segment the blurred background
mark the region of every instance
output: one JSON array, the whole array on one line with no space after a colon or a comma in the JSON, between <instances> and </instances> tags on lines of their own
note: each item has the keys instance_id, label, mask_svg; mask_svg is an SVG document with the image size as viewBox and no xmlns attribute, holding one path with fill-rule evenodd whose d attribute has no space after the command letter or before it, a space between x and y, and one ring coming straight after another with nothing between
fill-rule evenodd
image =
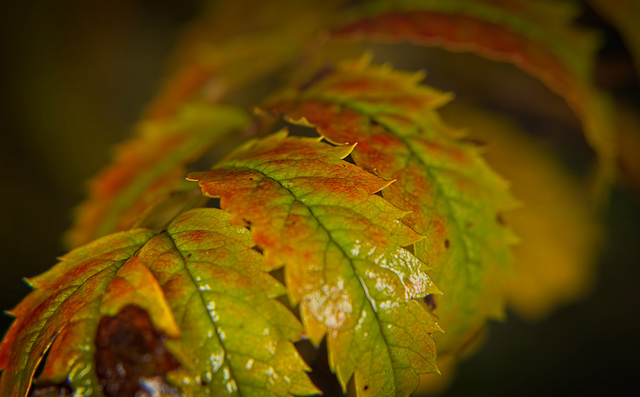
<instances>
[{"instance_id":1,"label":"blurred background","mask_svg":"<svg viewBox=\"0 0 640 397\"><path fill-rule=\"evenodd\" d=\"M2 252L0 267L0 309L9 310L30 291L21 278L37 275L56 263L56 257L64 253L60 238L71 222L72 210L83 198L86 180L109 161L114 145L124 139L157 91L165 74L165 61L185 24L198 13L202 1L163 2L140 0L122 2L67 0L63 4L49 0L38 2L8 2L0 15L0 121L0 241ZM508 322L492 324L483 348L460 365L454 384L443 394L449 396L515 396L618 395L635 388L640 358L640 210L637 186L622 184L614 190L609 207L604 212L606 236L594 284L584 300L562 307L540 322L526 322L510 312ZM640 94L632 60L616 32L591 12L586 14L585 22L606 32L598 80L608 89L640 110ZM443 73L463 55L446 55L435 50L426 66L429 73L426 83L448 91L465 91L491 102L492 95L501 99L514 90L507 79L513 68L499 66L473 88ZM540 124L538 128L551 134L561 130L554 144L574 147L569 160L579 163L590 155L580 137L579 126L559 100L551 98L547 113L552 118L533 117L511 100L496 102L494 108ZM0 319L0 330L3 334L12 319L4 314ZM496 83L495 76L500 74L502 85ZM394 65L403 68L402 59Z\"/></svg>"}]
</instances>

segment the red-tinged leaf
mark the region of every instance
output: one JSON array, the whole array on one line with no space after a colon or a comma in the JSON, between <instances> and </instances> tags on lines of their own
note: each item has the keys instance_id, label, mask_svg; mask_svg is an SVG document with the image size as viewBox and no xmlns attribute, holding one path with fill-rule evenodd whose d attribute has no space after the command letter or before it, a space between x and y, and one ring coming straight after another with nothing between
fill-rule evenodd
<instances>
[{"instance_id":1,"label":"red-tinged leaf","mask_svg":"<svg viewBox=\"0 0 640 397\"><path fill-rule=\"evenodd\" d=\"M316 390L304 372L307 368L291 342L299 339L302 329L294 315L273 298L285 292L283 286L263 271L262 256L253 250L250 233L242 227L232 226L225 211L201 209L183 213L162 233L139 229L107 236L67 254L57 266L30 281L36 289L12 312L18 317L0 346L0 368L4 368L0 384L0 395L24 397L29 389L34 372L46 351L50 350L36 389L46 391L50 388L71 389L75 395L133 396L151 390L162 391L163 395L265 395L282 396L315 394Z\"/></svg>"},{"instance_id":2,"label":"red-tinged leaf","mask_svg":"<svg viewBox=\"0 0 640 397\"><path fill-rule=\"evenodd\" d=\"M389 182L341 160L353 150L348 146L333 147L314 139L286 138L286 133L279 133L259 141L250 141L211 171L191 174L189 178L198 181L205 195L221 198L221 207L231 212L233 223L250 226L254 241L263 249L267 267L273 269L285 264L285 278L290 301L299 304L306 335L317 345L326 333L331 366L344 388L353 374L358 394L376 396L409 395L419 382L417 374L437 371L431 333L439 329L423 302L417 299L438 291L427 275L427 266L401 247L415 243L422 237L398 221L405 213L374 193L388 186Z\"/></svg>"},{"instance_id":3,"label":"red-tinged leaf","mask_svg":"<svg viewBox=\"0 0 640 397\"><path fill-rule=\"evenodd\" d=\"M358 63L344 63L303 90L291 90L274 99L267 107L272 112L285 115L289 119L315 125L321 135L336 143L358 143L351 155L357 164L395 182L382 192L383 196L399 207L410 212L401 220L426 238L416 243L415 252L420 259L434 267L430 275L444 293L442 297L432 297L436 314L446 334L436 335L439 354L457 351L483 326L487 318L501 318L504 304L504 277L509 273L510 263L509 243L512 239L511 232L497 222L498 215L514 205L503 181L489 169L474 148L455 139L456 133L440 121L433 109L449 100L447 95L416 84L423 75L394 72L385 67L369 67L367 58Z\"/></svg>"},{"instance_id":4,"label":"red-tinged leaf","mask_svg":"<svg viewBox=\"0 0 640 397\"><path fill-rule=\"evenodd\" d=\"M0 348L0 368L4 368L0 384L0 395L21 397L26 395L31 383L31 379L46 350L51 347L51 352L44 371L54 381L61 381L68 377L72 388L88 395L98 393L96 376L93 367L94 338L100 314L100 301L109 283L117 274L118 270L154 234L145 230L137 230L129 232L111 235L73 251L63 257L60 264L42 275L29 281L36 289L11 312L17 318L5 337Z\"/></svg>"},{"instance_id":5,"label":"red-tinged leaf","mask_svg":"<svg viewBox=\"0 0 640 397\"><path fill-rule=\"evenodd\" d=\"M149 218L155 209L172 201L180 208L199 198L189 193L189 187L184 187L183 180L186 173L186 165L196 160L211 147L245 126L248 121L247 115L237 109L226 107L189 104L183 107L181 113L170 121L146 121L140 124L137 135L118 149L115 160L91 181L89 197L78 209L76 215L76 223L66 236L69 245L73 247L77 246L109 233L125 230L135 227Z\"/></svg>"},{"instance_id":6,"label":"red-tinged leaf","mask_svg":"<svg viewBox=\"0 0 640 397\"><path fill-rule=\"evenodd\" d=\"M587 139L599 156L601 177L598 183L603 183L612 177L614 172L615 136L609 98L593 84L593 66L597 42L593 35L572 25L571 21L577 13L576 4L569 2L545 1L505 0L408 0L395 2L382 1L369 3L350 21L333 31L336 37L355 38L395 42L404 41L427 46L441 46L452 51L470 51L495 60L512 63L543 82L552 90L564 98L582 121Z\"/></svg>"}]
</instances>

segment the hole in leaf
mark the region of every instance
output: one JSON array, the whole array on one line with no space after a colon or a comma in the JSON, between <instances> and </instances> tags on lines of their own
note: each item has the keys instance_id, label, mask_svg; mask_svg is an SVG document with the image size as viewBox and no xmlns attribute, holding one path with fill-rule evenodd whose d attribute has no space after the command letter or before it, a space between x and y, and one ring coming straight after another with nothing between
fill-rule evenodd
<instances>
[{"instance_id":1,"label":"hole in leaf","mask_svg":"<svg viewBox=\"0 0 640 397\"><path fill-rule=\"evenodd\" d=\"M404 246L403 248L412 254L415 255L415 246L416 245L412 244L408 246Z\"/></svg>"},{"instance_id":2,"label":"hole in leaf","mask_svg":"<svg viewBox=\"0 0 640 397\"><path fill-rule=\"evenodd\" d=\"M317 349L308 341L304 340L296 343L296 348L300 351L302 356L313 370L309 375L309 377L313 383L321 388L324 396L344 396L342 389L336 377L331 370L328 361L328 355L326 343L326 338L321 343ZM351 381L349 385L353 383Z\"/></svg>"},{"instance_id":3,"label":"hole in leaf","mask_svg":"<svg viewBox=\"0 0 640 397\"><path fill-rule=\"evenodd\" d=\"M206 208L212 208L221 209L221 203L220 198L212 198L206 202L205 207Z\"/></svg>"},{"instance_id":4,"label":"hole in leaf","mask_svg":"<svg viewBox=\"0 0 640 397\"><path fill-rule=\"evenodd\" d=\"M96 337L96 349L95 356L96 372L100 385L105 396L113 396L132 397L148 394L148 385L153 385L154 390L169 390L173 388L164 380L164 375L169 371L180 368L179 362L165 349L166 337L154 329L150 318L146 311L134 305L125 306L116 316L103 316L100 320Z\"/></svg>"},{"instance_id":5,"label":"hole in leaf","mask_svg":"<svg viewBox=\"0 0 640 397\"><path fill-rule=\"evenodd\" d=\"M291 136L311 138L318 138L319 134L315 128L291 123L283 122L282 124L278 123L281 127L275 130L279 130L285 128L285 126L288 131L288 135Z\"/></svg>"},{"instance_id":6,"label":"hole in leaf","mask_svg":"<svg viewBox=\"0 0 640 397\"><path fill-rule=\"evenodd\" d=\"M350 153L349 155L344 158L343 157L343 161L356 165L356 164L352 156L351 155Z\"/></svg>"},{"instance_id":7,"label":"hole in leaf","mask_svg":"<svg viewBox=\"0 0 640 397\"><path fill-rule=\"evenodd\" d=\"M264 252L262 248L256 245L252 247L251 248L251 249L261 254L263 254L263 252Z\"/></svg>"},{"instance_id":8,"label":"hole in leaf","mask_svg":"<svg viewBox=\"0 0 640 397\"><path fill-rule=\"evenodd\" d=\"M273 270L269 272L274 278L280 282L280 283L285 284L285 276L284 267L280 267L280 268ZM291 306L288 304L287 302L287 306ZM285 296L287 295L282 295Z\"/></svg>"}]
</instances>

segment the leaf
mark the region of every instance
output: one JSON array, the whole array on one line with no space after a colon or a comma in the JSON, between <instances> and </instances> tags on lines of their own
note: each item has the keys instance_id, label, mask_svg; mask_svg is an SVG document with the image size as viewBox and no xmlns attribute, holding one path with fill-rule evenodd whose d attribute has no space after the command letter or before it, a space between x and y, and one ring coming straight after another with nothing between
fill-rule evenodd
<instances>
[{"instance_id":1,"label":"leaf","mask_svg":"<svg viewBox=\"0 0 640 397\"><path fill-rule=\"evenodd\" d=\"M315 139L289 138L282 132L260 141L250 141L211 171L191 174L188 178L198 181L205 195L221 198L221 206L232 213L232 223L250 226L255 243L263 249L268 270L285 264L286 289L293 304L299 303L302 320L308 337L316 346L326 333L330 365L344 388L354 374L357 394L377 396L408 395L417 387L419 373L436 372L435 351L431 333L440 329L419 298L438 291L427 275L428 267L402 247L416 243L421 237L397 219L406 214L374 194L391 183L341 160L354 149L349 146L332 147Z\"/></svg>"},{"instance_id":2,"label":"leaf","mask_svg":"<svg viewBox=\"0 0 640 397\"><path fill-rule=\"evenodd\" d=\"M241 88L285 65L301 53L304 44L313 39L327 14L336 7L336 1L331 0L320 3L310 9L307 4L286 0L278 0L262 4L244 1L222 2L205 13L189 30L174 56L172 77L150 106L146 116L138 127L137 136L118 148L115 160L90 182L88 200L77 209L75 224L65 237L68 247L75 247L112 232L148 225L143 223L157 214L164 214L176 207L178 212L199 199L188 194L189 187L180 182L185 173L185 166L197 160L215 145L231 139L231 134L245 128L249 122L247 116L238 109L214 104L231 94L242 95ZM172 217L165 216L151 226L161 226Z\"/></svg>"},{"instance_id":3,"label":"leaf","mask_svg":"<svg viewBox=\"0 0 640 397\"><path fill-rule=\"evenodd\" d=\"M304 372L307 368L290 341L298 340L302 330L295 316L273 298L284 294L283 286L264 271L261 255L252 250L251 235L246 229L230 225L229 216L221 210L199 209L180 215L169 227L166 234L162 234L141 249L138 258L155 271L174 313L181 321L183 351L198 366L194 374L189 374L181 381L188 382L184 387L195 395L207 394L205 388L213 395L222 394L253 396L273 395L279 396L316 394L317 390L310 382Z\"/></svg>"},{"instance_id":4,"label":"leaf","mask_svg":"<svg viewBox=\"0 0 640 397\"><path fill-rule=\"evenodd\" d=\"M153 215L154 210L172 202L179 207L187 206L190 201L199 200L198 196L189 195L190 187L183 184L182 179L186 173L186 165L196 160L211 147L247 125L248 117L238 109L220 106L213 107L201 104L186 104L173 121L144 121L139 125L136 136L118 148L114 162L108 166L90 181L89 198L77 209L75 223L66 236L68 245L74 247L113 232L126 230L135 227Z\"/></svg>"},{"instance_id":5,"label":"leaf","mask_svg":"<svg viewBox=\"0 0 640 397\"><path fill-rule=\"evenodd\" d=\"M341 64L330 73L326 73L306 89L286 91L266 105L267 109L290 120L314 125L320 134L332 142L358 144L351 155L357 164L376 173L382 178L397 180L382 193L391 203L409 212L402 221L426 238L416 243L415 252L420 259L434 267L429 274L445 295L434 298L436 315L445 333L436 337L439 355L458 350L483 327L487 318L502 318L504 302L504 277L508 274L511 261L508 245L513 239L512 234L497 221L501 213L513 207L513 201L507 192L505 183L489 169L473 147L456 139L457 133L440 121L434 109L447 101L450 96L416 84L423 76L392 71L387 67L369 67L367 57L358 62Z\"/></svg>"},{"instance_id":6,"label":"leaf","mask_svg":"<svg viewBox=\"0 0 640 397\"><path fill-rule=\"evenodd\" d=\"M183 395L228 394L288 396L294 394L313 394L316 390L305 375L306 366L290 342L299 339L300 324L290 312L273 298L285 292L282 286L262 270L261 256L253 250L249 232L242 228L230 226L228 214L215 209L198 209L181 214L163 233L140 229L110 235L66 254L57 266L30 281L36 289L12 312L17 318L0 347L0 368L4 368L0 386L1 395L25 396L37 365L50 346L50 351L39 381L57 383L67 380L75 395L120 395L130 387L150 382L158 387L179 389ZM126 348L129 338L147 340L157 362L148 363L149 357L129 368L152 366L137 379L115 377L118 361L125 367L131 360L131 350L141 346ZM163 347L143 336L153 335L166 341L168 356ZM158 375L158 368L166 370Z\"/></svg>"},{"instance_id":7,"label":"leaf","mask_svg":"<svg viewBox=\"0 0 640 397\"><path fill-rule=\"evenodd\" d=\"M220 102L249 84L271 73L297 58L309 42L314 40L320 28L340 1L330 0L311 4L290 0L274 0L267 2L257 2L249 0L238 0L230 2L218 2L205 11L201 17L189 28L178 46L173 57L173 70L162 91L149 107L148 118L170 118L183 102L197 99L213 103Z\"/></svg>"},{"instance_id":8,"label":"leaf","mask_svg":"<svg viewBox=\"0 0 640 397\"><path fill-rule=\"evenodd\" d=\"M0 348L0 368L4 368L0 384L0 395L25 396L36 368L46 350L52 348L44 372L48 378L60 381L68 375L72 387L87 396L96 391L97 379L93 369L93 341L100 312L100 301L110 281L117 276L118 271L143 243L149 240L153 234L145 230L136 230L131 232L107 236L103 239L73 251L62 258L62 262L44 274L28 281L36 289L10 313L18 317L5 337ZM148 303L159 305L164 299L153 299Z\"/></svg>"},{"instance_id":9,"label":"leaf","mask_svg":"<svg viewBox=\"0 0 640 397\"><path fill-rule=\"evenodd\" d=\"M601 244L602 231L596 215L586 199L586 187L558 161L550 150L532 137L527 135L507 118L461 103L455 103L446 109L445 117L452 122L468 126L473 137L487 142L485 157L490 164L510 181L511 190L523 203L522 207L503 215L504 222L514 229L521 241L513 247L514 257L514 272L508 283L508 304L521 316L530 320L540 320L558 306L572 302L582 297L591 289L595 277L594 267Z\"/></svg>"},{"instance_id":10,"label":"leaf","mask_svg":"<svg viewBox=\"0 0 640 397\"><path fill-rule=\"evenodd\" d=\"M583 123L586 138L598 155L601 164L599 184L610 181L615 171L615 132L610 106L610 99L593 84L593 71L597 40L590 34L571 25L571 20L577 13L576 3L566 2L510 0L451 0L447 1L429 0L407 0L394 2L372 2L366 4L357 16L334 31L335 37L348 38L363 38L380 41L408 41L415 44L430 46L437 45L453 51L470 51L491 59L511 63L545 83L550 89L564 98Z\"/></svg>"}]
</instances>

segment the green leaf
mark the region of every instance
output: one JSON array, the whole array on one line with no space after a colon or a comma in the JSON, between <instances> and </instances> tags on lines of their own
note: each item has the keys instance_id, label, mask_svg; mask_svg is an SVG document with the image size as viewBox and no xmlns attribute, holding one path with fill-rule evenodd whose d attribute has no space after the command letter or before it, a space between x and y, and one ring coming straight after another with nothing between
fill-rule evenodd
<instances>
[{"instance_id":1,"label":"green leaf","mask_svg":"<svg viewBox=\"0 0 640 397\"><path fill-rule=\"evenodd\" d=\"M391 202L409 213L401 220L426 238L415 244L416 256L433 267L430 275L445 295L435 298L435 313L445 333L436 337L439 354L453 352L460 349L484 324L487 318L502 318L504 302L504 278L509 272L511 261L508 245L513 239L511 232L499 223L499 214L515 205L503 181L487 167L475 148L457 139L461 135L440 121L434 109L448 101L449 96L417 84L423 75L394 72L387 67L369 67L367 58L357 63L343 63L330 73L325 73L310 86L302 90L292 89L275 98L266 108L295 122L314 125L321 135L333 142L358 144L351 155L357 164L395 182L381 193Z\"/></svg>"},{"instance_id":2,"label":"green leaf","mask_svg":"<svg viewBox=\"0 0 640 397\"><path fill-rule=\"evenodd\" d=\"M194 363L196 370L182 379L187 395L220 394L251 396L279 396L316 394L317 390L310 382L304 372L307 368L290 341L298 340L302 330L296 317L274 298L284 293L283 286L263 270L262 256L253 250L250 232L241 227L231 226L228 214L218 210L198 209L181 215L171 224L167 231L143 247L138 254L140 260L155 271L175 315L179 318L182 331L181 348Z\"/></svg>"},{"instance_id":3,"label":"green leaf","mask_svg":"<svg viewBox=\"0 0 640 397\"><path fill-rule=\"evenodd\" d=\"M333 32L339 38L359 38L389 42L408 41L415 44L429 46L440 46L452 51L471 51L487 58L511 63L540 80L564 99L582 121L586 138L598 155L601 166L599 184L609 183L615 172L615 130L610 105L610 98L596 87L593 80L594 61L598 44L595 34L576 27L572 23L578 12L577 4L573 2L512 0L507 2L492 0L401 0L396 2L376 1L368 2L360 9L353 12L351 17Z\"/></svg>"},{"instance_id":4,"label":"green leaf","mask_svg":"<svg viewBox=\"0 0 640 397\"><path fill-rule=\"evenodd\" d=\"M252 249L251 234L242 227L231 226L227 213L212 209L200 209L183 213L162 233L139 229L108 236L68 253L57 266L30 281L36 289L12 313L18 317L0 347L0 368L4 368L0 386L0 395L25 396L36 368L46 351L51 348L39 381L61 383L67 379L76 396L100 395L105 386L111 391L130 383L159 382L166 388L176 388L185 396L230 394L287 396L312 394L317 391L304 372L307 368L291 342L300 338L301 326L291 312L273 298L285 292L283 286L262 270L261 256ZM157 359L180 362L180 370L170 365L163 373L127 374L126 378L109 381L118 368L108 368L111 350L122 351L127 331L112 330L107 324L121 323L121 327L134 327L141 317L122 314L132 307L147 314L158 338L166 338L167 349L173 356L168 359L165 353ZM140 358L139 366L146 366L149 356Z\"/></svg>"},{"instance_id":5,"label":"green leaf","mask_svg":"<svg viewBox=\"0 0 640 397\"><path fill-rule=\"evenodd\" d=\"M291 301L299 304L305 330L311 342L318 344L326 333L330 365L344 388L353 374L358 395L387 396L404 396L412 392L418 384L418 374L437 371L431 333L440 330L420 298L438 291L427 275L429 268L401 246L411 245L422 238L398 219L406 214L375 194L391 183L342 160L354 149L349 146L331 146L316 139L289 138L282 132L260 141L250 141L211 171L191 174L188 178L199 181L204 194L221 198L221 206L232 213L232 222L250 226L255 243L263 249L267 266L271 270L284 264L287 290Z\"/></svg>"},{"instance_id":6,"label":"green leaf","mask_svg":"<svg viewBox=\"0 0 640 397\"><path fill-rule=\"evenodd\" d=\"M508 306L524 319L535 320L542 319L558 306L576 301L590 291L595 280L595 266L602 243L602 230L595 213L584 198L586 194L584 183L571 174L546 146L520 128L508 118L456 100L445 109L445 117L453 123L467 126L473 138L488 142L484 155L489 164L509 180L511 191L523 202L521 207L502 216L504 220L514 231L521 241L512 248L514 256L514 272L507 284Z\"/></svg>"}]
</instances>

